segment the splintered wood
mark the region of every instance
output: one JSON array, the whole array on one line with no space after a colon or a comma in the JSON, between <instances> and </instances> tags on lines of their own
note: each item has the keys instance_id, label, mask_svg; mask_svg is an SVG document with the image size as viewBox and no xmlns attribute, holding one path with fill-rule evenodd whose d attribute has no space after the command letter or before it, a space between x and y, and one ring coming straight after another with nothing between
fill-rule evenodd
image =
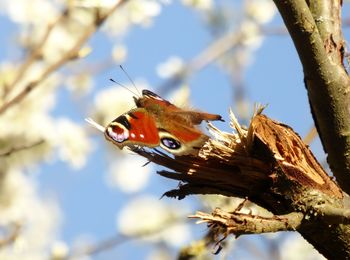
<instances>
[{"instance_id":1,"label":"splintered wood","mask_svg":"<svg viewBox=\"0 0 350 260\"><path fill-rule=\"evenodd\" d=\"M342 193L338 186L334 183L315 158L309 148L293 130L288 126L272 120L266 116L258 113L252 120L250 127L254 133L255 139L259 139L262 143L270 152L285 176L289 179L301 185L305 188L311 188L336 197L340 198L342 197Z\"/></svg>"}]
</instances>

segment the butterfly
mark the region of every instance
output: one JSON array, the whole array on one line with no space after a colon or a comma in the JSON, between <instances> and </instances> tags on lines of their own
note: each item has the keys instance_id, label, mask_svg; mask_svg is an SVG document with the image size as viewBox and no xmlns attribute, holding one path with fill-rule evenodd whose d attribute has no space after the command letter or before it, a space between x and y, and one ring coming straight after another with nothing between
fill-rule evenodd
<instances>
[{"instance_id":1,"label":"butterfly","mask_svg":"<svg viewBox=\"0 0 350 260\"><path fill-rule=\"evenodd\" d=\"M136 108L129 111L113 120L105 129L104 133L107 140L110 141L121 149L125 146L137 146L154 148L159 146L165 150L177 156L183 155L198 154L199 150L208 139L209 137L200 131L197 126L204 120L206 121L223 120L221 116L216 114L212 114L189 110L185 110L178 107L149 90L144 89L141 97L134 97Z\"/></svg>"}]
</instances>

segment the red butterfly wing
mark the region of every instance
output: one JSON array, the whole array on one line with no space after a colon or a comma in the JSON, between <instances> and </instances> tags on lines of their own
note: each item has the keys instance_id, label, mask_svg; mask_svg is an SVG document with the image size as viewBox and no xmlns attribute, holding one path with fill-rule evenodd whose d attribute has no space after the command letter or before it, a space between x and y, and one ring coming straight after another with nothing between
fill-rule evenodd
<instances>
[{"instance_id":1,"label":"red butterfly wing","mask_svg":"<svg viewBox=\"0 0 350 260\"><path fill-rule=\"evenodd\" d=\"M105 134L106 139L112 142L121 148L127 145L138 145L150 147L155 147L159 145L159 137L155 119L153 115L152 115L142 108L138 108L133 110L132 110L125 114L120 116L113 121L108 125L106 129Z\"/></svg>"},{"instance_id":2,"label":"red butterfly wing","mask_svg":"<svg viewBox=\"0 0 350 260\"><path fill-rule=\"evenodd\" d=\"M190 126L186 126L186 125L179 122L173 121L168 121L166 124L164 121L164 128L159 129L160 142L160 146L164 149L175 155L179 155L198 154L199 150L208 139L208 136L204 134L198 129L194 127Z\"/></svg>"}]
</instances>

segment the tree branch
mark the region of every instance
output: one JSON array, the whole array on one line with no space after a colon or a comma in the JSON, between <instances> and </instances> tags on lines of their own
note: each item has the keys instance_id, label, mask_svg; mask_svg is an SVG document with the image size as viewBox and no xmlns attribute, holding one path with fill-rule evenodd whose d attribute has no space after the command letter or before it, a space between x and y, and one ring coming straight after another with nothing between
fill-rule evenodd
<instances>
[{"instance_id":1,"label":"tree branch","mask_svg":"<svg viewBox=\"0 0 350 260\"><path fill-rule=\"evenodd\" d=\"M350 144L350 93L349 89L350 83L349 78L343 66L342 61L343 42L340 31L340 25L329 26L333 23L340 23L340 0L322 2L332 2L318 8L310 8L305 0L294 0L278 1L274 1L282 16L297 50L304 69L305 79L309 100L315 123L319 133L324 148L328 156L328 162L332 171L336 177L338 182L345 192L350 193ZM320 5L320 1L309 1L312 6ZM336 8L331 11L326 12L328 4ZM314 15L317 20L315 23Z\"/></svg>"},{"instance_id":2,"label":"tree branch","mask_svg":"<svg viewBox=\"0 0 350 260\"><path fill-rule=\"evenodd\" d=\"M122 4L126 2L126 0L122 1L118 1L109 11L102 15L96 15L95 24L87 27L87 28L78 39L72 48L65 53L59 60L52 64L48 67L44 71L37 79L30 82L15 96L11 99L5 103L0 106L0 114L4 113L7 109L20 102L30 93L36 88L50 75L66 63L72 59L76 58L82 46L103 22Z\"/></svg>"},{"instance_id":3,"label":"tree branch","mask_svg":"<svg viewBox=\"0 0 350 260\"><path fill-rule=\"evenodd\" d=\"M5 152L1 153L0 152L0 157L4 157L9 156L17 152L33 148L34 147L38 146L44 143L44 140L40 140L36 142L31 144L18 147L14 147Z\"/></svg>"},{"instance_id":4,"label":"tree branch","mask_svg":"<svg viewBox=\"0 0 350 260\"><path fill-rule=\"evenodd\" d=\"M220 234L225 237L231 234L235 235L237 237L244 234L257 234L274 232L283 231L296 231L301 224L305 214L294 212L280 216L264 217L250 214L246 214L238 212L233 212L229 213L217 208L210 214L198 212L194 215L188 216L191 218L196 218L201 219L196 223L208 223L208 225L217 236Z\"/></svg>"}]
</instances>

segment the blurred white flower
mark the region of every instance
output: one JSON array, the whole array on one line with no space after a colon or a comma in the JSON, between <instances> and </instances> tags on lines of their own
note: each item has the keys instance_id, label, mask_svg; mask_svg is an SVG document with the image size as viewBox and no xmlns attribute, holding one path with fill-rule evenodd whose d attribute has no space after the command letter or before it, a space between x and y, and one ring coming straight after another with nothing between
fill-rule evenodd
<instances>
[{"instance_id":1,"label":"blurred white flower","mask_svg":"<svg viewBox=\"0 0 350 260\"><path fill-rule=\"evenodd\" d=\"M3 114L0 123L1 130L0 133L0 138L5 138L9 136L17 136L22 138L25 137L33 137L37 139L46 133L46 123L49 117L48 113L51 110L55 103L55 95L54 90L60 82L58 74L53 74L44 81L25 98L15 106L10 109ZM42 72L41 66L36 66L32 65L28 72L12 91L7 96L7 100L9 100L20 93L24 87L32 81L37 79L37 78ZM0 71L0 79L2 75L7 73L11 74L11 71L1 66Z\"/></svg>"},{"instance_id":2,"label":"blurred white flower","mask_svg":"<svg viewBox=\"0 0 350 260\"><path fill-rule=\"evenodd\" d=\"M208 10L212 8L213 6L213 1L211 0L182 0L182 3L185 5L201 10Z\"/></svg>"},{"instance_id":3,"label":"blurred white flower","mask_svg":"<svg viewBox=\"0 0 350 260\"><path fill-rule=\"evenodd\" d=\"M86 73L79 73L81 74L76 74L69 76L66 80L66 84L68 89L72 91L76 94L81 95L89 93L93 86L93 79L91 75Z\"/></svg>"},{"instance_id":4,"label":"blurred white flower","mask_svg":"<svg viewBox=\"0 0 350 260\"><path fill-rule=\"evenodd\" d=\"M82 126L74 123L66 118L56 120L55 131L56 129L55 136L51 136L54 138L53 142L56 143L58 150L60 158L64 161L70 163L72 167L77 169L83 167L85 164L89 153L92 149L92 144Z\"/></svg>"},{"instance_id":5,"label":"blurred white flower","mask_svg":"<svg viewBox=\"0 0 350 260\"><path fill-rule=\"evenodd\" d=\"M179 88L177 88L175 92L173 92L169 99L169 101L177 106L182 107L187 107L190 102L190 89L188 85L183 85Z\"/></svg>"},{"instance_id":6,"label":"blurred white flower","mask_svg":"<svg viewBox=\"0 0 350 260\"><path fill-rule=\"evenodd\" d=\"M127 204L120 212L117 221L117 225L120 232L125 235L132 236L136 236L145 235L144 239L154 241L162 241L172 246L179 246L191 240L191 235L190 228L187 224L179 223L179 220L184 219L185 221L185 207L181 208L169 205L155 197L151 196L143 196L135 199Z\"/></svg>"},{"instance_id":7,"label":"blurred white flower","mask_svg":"<svg viewBox=\"0 0 350 260\"><path fill-rule=\"evenodd\" d=\"M45 45L43 49L43 55L46 61L52 63L58 60L76 43L77 37L81 32L83 28L77 28L74 30L69 30L69 28L66 24L64 25L60 25L55 27L50 34Z\"/></svg>"},{"instance_id":8,"label":"blurred white flower","mask_svg":"<svg viewBox=\"0 0 350 260\"><path fill-rule=\"evenodd\" d=\"M59 260L67 258L69 251L68 245L63 241L55 241L51 249L51 254L50 259L55 260Z\"/></svg>"},{"instance_id":9,"label":"blurred white flower","mask_svg":"<svg viewBox=\"0 0 350 260\"><path fill-rule=\"evenodd\" d=\"M90 234L84 233L80 233L74 240L71 246L71 254L75 256L71 258L77 260L92 260L92 256L90 255L85 254L83 253L97 243L95 237Z\"/></svg>"},{"instance_id":10,"label":"blurred white flower","mask_svg":"<svg viewBox=\"0 0 350 260\"><path fill-rule=\"evenodd\" d=\"M252 21L246 20L241 24L241 31L243 35L242 36L241 43L248 47L252 49L256 49L260 47L262 43L263 39L263 37L260 32L260 30L258 24Z\"/></svg>"},{"instance_id":11,"label":"blurred white flower","mask_svg":"<svg viewBox=\"0 0 350 260\"><path fill-rule=\"evenodd\" d=\"M127 46L118 44L113 46L112 53L113 60L117 63L121 64L125 62L127 55Z\"/></svg>"},{"instance_id":12,"label":"blurred white flower","mask_svg":"<svg viewBox=\"0 0 350 260\"><path fill-rule=\"evenodd\" d=\"M72 28L74 26L84 27L85 26L92 25L95 21L96 10L95 9L77 8L70 8L69 11L69 20L65 21L65 27L69 30L75 30L79 29L78 27ZM76 2L78 1L73 1Z\"/></svg>"},{"instance_id":13,"label":"blurred white flower","mask_svg":"<svg viewBox=\"0 0 350 260\"><path fill-rule=\"evenodd\" d=\"M257 23L261 24L265 24L271 21L277 11L274 3L270 0L247 0L249 1L245 1L245 11L248 16L254 19Z\"/></svg>"},{"instance_id":14,"label":"blurred white flower","mask_svg":"<svg viewBox=\"0 0 350 260\"><path fill-rule=\"evenodd\" d=\"M178 248L185 245L185 244L190 242L192 237L191 234L190 226L188 224L182 223L178 223L180 224L173 225L163 231L160 235L161 238L168 244L174 247Z\"/></svg>"},{"instance_id":15,"label":"blurred white flower","mask_svg":"<svg viewBox=\"0 0 350 260\"><path fill-rule=\"evenodd\" d=\"M298 233L294 232L289 235L287 239L284 240L280 251L281 255L281 259L288 260L298 260L302 258L304 260L322 260L326 259L311 246L306 240L301 237Z\"/></svg>"},{"instance_id":16,"label":"blurred white flower","mask_svg":"<svg viewBox=\"0 0 350 260\"><path fill-rule=\"evenodd\" d=\"M125 11L122 12L117 10L117 11L112 14L106 21L102 26L102 30L108 35L119 36L125 35L128 29L129 29L130 23L129 19L128 18L128 13Z\"/></svg>"},{"instance_id":17,"label":"blurred white flower","mask_svg":"<svg viewBox=\"0 0 350 260\"><path fill-rule=\"evenodd\" d=\"M7 247L3 247L0 251L0 259L46 259L50 244L55 240L57 229L60 223L60 211L55 202L51 199L42 200L36 191L36 185L28 176L17 170L10 170L2 181L0 192L0 215L1 213L0 225L6 226L13 223L17 223L21 226L19 234L12 245Z\"/></svg>"},{"instance_id":18,"label":"blurred white flower","mask_svg":"<svg viewBox=\"0 0 350 260\"><path fill-rule=\"evenodd\" d=\"M46 24L54 19L57 16L59 8L55 5L54 1L40 0L33 0L29 1L25 0L9 0L1 2L2 12L6 12L13 21L19 23L26 24L30 23L35 24Z\"/></svg>"},{"instance_id":19,"label":"blurred white flower","mask_svg":"<svg viewBox=\"0 0 350 260\"><path fill-rule=\"evenodd\" d=\"M149 25L151 21L152 18L160 14L161 10L161 6L157 1L153 0L131 0L127 5L128 10L129 14L129 18L132 23L144 25Z\"/></svg>"},{"instance_id":20,"label":"blurred white flower","mask_svg":"<svg viewBox=\"0 0 350 260\"><path fill-rule=\"evenodd\" d=\"M178 73L183 69L184 65L184 64L183 60L179 57L175 56L171 56L164 62L158 65L157 66L156 70L159 77L164 78L169 78L176 75Z\"/></svg>"},{"instance_id":21,"label":"blurred white flower","mask_svg":"<svg viewBox=\"0 0 350 260\"><path fill-rule=\"evenodd\" d=\"M110 167L107 179L108 184L119 189L124 192L129 193L137 192L143 189L148 183L150 176L153 171L153 167L149 165L142 167L146 162L144 158L134 155L130 155L118 159L110 164Z\"/></svg>"},{"instance_id":22,"label":"blurred white flower","mask_svg":"<svg viewBox=\"0 0 350 260\"><path fill-rule=\"evenodd\" d=\"M72 1L72 5L76 7L93 8L110 8L112 7L119 2L121 1L119 0L74 0L76 1Z\"/></svg>"},{"instance_id":23,"label":"blurred white flower","mask_svg":"<svg viewBox=\"0 0 350 260\"><path fill-rule=\"evenodd\" d=\"M147 256L146 260L170 260L174 259L172 255L171 255L169 251L162 248L156 248L155 250L151 251L151 253Z\"/></svg>"},{"instance_id":24,"label":"blurred white flower","mask_svg":"<svg viewBox=\"0 0 350 260\"><path fill-rule=\"evenodd\" d=\"M109 17L109 18L103 26L104 31L108 32L108 34L119 35L125 34L129 27L134 24L138 24L144 26L148 26L152 23L152 19L156 16L160 14L161 10L161 6L159 2L155 0L131 0L126 3Z\"/></svg>"},{"instance_id":25,"label":"blurred white flower","mask_svg":"<svg viewBox=\"0 0 350 260\"><path fill-rule=\"evenodd\" d=\"M105 88L98 93L95 97L95 101L94 102L95 106L93 110L95 115L93 116L99 119L99 123L105 126L117 117L123 114L133 108L135 108L135 104L132 97L134 96L132 92L139 92L135 94L141 93L141 89L148 89L148 85L145 83L135 81L135 85L137 86L137 91L132 84L123 84L127 89L119 86L113 87ZM129 89L130 91L126 90Z\"/></svg>"}]
</instances>

